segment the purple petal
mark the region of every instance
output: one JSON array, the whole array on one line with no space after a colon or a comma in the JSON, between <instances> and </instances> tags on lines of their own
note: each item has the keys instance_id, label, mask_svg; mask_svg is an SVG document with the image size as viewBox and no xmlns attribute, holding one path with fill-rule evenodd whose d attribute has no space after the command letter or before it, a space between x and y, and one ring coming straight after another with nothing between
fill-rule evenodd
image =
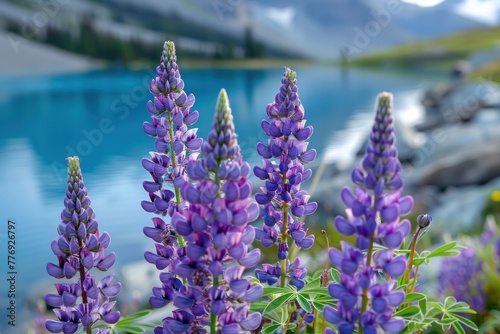
<instances>
[{"instance_id":1,"label":"purple petal","mask_svg":"<svg viewBox=\"0 0 500 334\"><path fill-rule=\"evenodd\" d=\"M352 193L350 189L346 187L344 187L341 191L341 198L343 202L347 207L351 208L356 200L356 198Z\"/></svg>"},{"instance_id":2,"label":"purple petal","mask_svg":"<svg viewBox=\"0 0 500 334\"><path fill-rule=\"evenodd\" d=\"M383 265L383 270L390 276L395 278L400 276L405 272L407 264L405 259L404 256L397 256L389 263L384 266Z\"/></svg>"},{"instance_id":3,"label":"purple petal","mask_svg":"<svg viewBox=\"0 0 500 334\"><path fill-rule=\"evenodd\" d=\"M250 331L257 329L260 325L262 320L262 316L259 312L255 312L249 315L240 322L239 325L245 329L245 330Z\"/></svg>"},{"instance_id":4,"label":"purple petal","mask_svg":"<svg viewBox=\"0 0 500 334\"><path fill-rule=\"evenodd\" d=\"M253 267L257 264L260 259L261 255L260 249L256 248L249 252L248 252L246 256L238 261L241 265L247 268L249 268Z\"/></svg>"},{"instance_id":5,"label":"purple petal","mask_svg":"<svg viewBox=\"0 0 500 334\"><path fill-rule=\"evenodd\" d=\"M107 314L102 316L104 321L109 324L113 324L117 322L120 318L120 312L116 311L115 312L111 312Z\"/></svg>"},{"instance_id":6,"label":"purple petal","mask_svg":"<svg viewBox=\"0 0 500 334\"><path fill-rule=\"evenodd\" d=\"M160 308L166 305L169 301L163 298L159 298L154 296L151 296L149 299L149 304L154 308Z\"/></svg>"},{"instance_id":7,"label":"purple petal","mask_svg":"<svg viewBox=\"0 0 500 334\"><path fill-rule=\"evenodd\" d=\"M48 320L45 322L45 326L49 332L50 331L52 333L61 333L63 330L63 323L59 321L52 320ZM75 329L75 333L77 328L77 326Z\"/></svg>"},{"instance_id":8,"label":"purple petal","mask_svg":"<svg viewBox=\"0 0 500 334\"><path fill-rule=\"evenodd\" d=\"M382 328L383 327L385 331L390 332L400 332L404 329L405 325L405 323L403 319L399 318L396 317L389 320L382 324Z\"/></svg>"},{"instance_id":9,"label":"purple petal","mask_svg":"<svg viewBox=\"0 0 500 334\"><path fill-rule=\"evenodd\" d=\"M242 299L248 302L252 302L261 299L263 288L261 285L255 285L246 291L246 292Z\"/></svg>"},{"instance_id":10,"label":"purple petal","mask_svg":"<svg viewBox=\"0 0 500 334\"><path fill-rule=\"evenodd\" d=\"M263 144L259 142L257 146L257 150L259 155L266 159L268 159L272 157L271 152L267 147Z\"/></svg>"},{"instance_id":11,"label":"purple petal","mask_svg":"<svg viewBox=\"0 0 500 334\"><path fill-rule=\"evenodd\" d=\"M408 195L400 199L399 202L400 211L400 215L405 215L409 213L412 210L414 202L412 197Z\"/></svg>"},{"instance_id":12,"label":"purple petal","mask_svg":"<svg viewBox=\"0 0 500 334\"><path fill-rule=\"evenodd\" d=\"M337 311L330 306L328 305L327 304L324 308L323 313L325 320L326 320L330 323L334 324L338 324L339 322L343 321L343 318L339 315Z\"/></svg>"},{"instance_id":13,"label":"purple petal","mask_svg":"<svg viewBox=\"0 0 500 334\"><path fill-rule=\"evenodd\" d=\"M300 160L304 162L304 163L308 163L313 161L316 157L316 150L314 149L310 149L312 150L309 150L300 156Z\"/></svg>"},{"instance_id":14,"label":"purple petal","mask_svg":"<svg viewBox=\"0 0 500 334\"><path fill-rule=\"evenodd\" d=\"M47 304L53 307L59 307L63 305L61 296L60 295L52 294L46 294L45 296L45 300Z\"/></svg>"},{"instance_id":15,"label":"purple petal","mask_svg":"<svg viewBox=\"0 0 500 334\"><path fill-rule=\"evenodd\" d=\"M386 297L388 300L390 306L395 307L399 306L404 300L405 298L405 292L398 290L399 291L394 291L387 295Z\"/></svg>"},{"instance_id":16,"label":"purple petal","mask_svg":"<svg viewBox=\"0 0 500 334\"><path fill-rule=\"evenodd\" d=\"M389 223L393 222L397 219L398 219L400 213L399 206L400 205L394 204L393 204L385 208L381 211L381 216L384 223Z\"/></svg>"},{"instance_id":17,"label":"purple petal","mask_svg":"<svg viewBox=\"0 0 500 334\"><path fill-rule=\"evenodd\" d=\"M338 215L335 219L335 225L338 231L343 235L347 236L352 235L355 231L355 227L349 222L342 217Z\"/></svg>"},{"instance_id":18,"label":"purple petal","mask_svg":"<svg viewBox=\"0 0 500 334\"><path fill-rule=\"evenodd\" d=\"M116 258L116 256L114 252L109 253L103 260L98 263L96 267L99 269L104 271L109 269L114 263Z\"/></svg>"}]
</instances>

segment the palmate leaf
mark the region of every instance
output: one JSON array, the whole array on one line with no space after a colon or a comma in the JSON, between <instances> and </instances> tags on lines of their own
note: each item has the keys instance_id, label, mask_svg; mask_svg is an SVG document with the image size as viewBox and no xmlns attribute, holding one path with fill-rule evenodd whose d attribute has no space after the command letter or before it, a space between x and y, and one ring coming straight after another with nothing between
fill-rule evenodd
<instances>
[{"instance_id":1,"label":"palmate leaf","mask_svg":"<svg viewBox=\"0 0 500 334\"><path fill-rule=\"evenodd\" d=\"M282 326L281 324L272 323L271 325L267 327L262 329L262 333L265 334L272 334Z\"/></svg>"},{"instance_id":2,"label":"palmate leaf","mask_svg":"<svg viewBox=\"0 0 500 334\"><path fill-rule=\"evenodd\" d=\"M451 313L450 316L456 319L461 323L470 328L476 331L478 330L478 328L476 324L472 321L471 320L457 314L453 313Z\"/></svg>"},{"instance_id":3,"label":"palmate leaf","mask_svg":"<svg viewBox=\"0 0 500 334\"><path fill-rule=\"evenodd\" d=\"M312 312L312 308L309 302L303 295L299 294L297 296L297 302L298 302L300 306L305 312L310 313Z\"/></svg>"},{"instance_id":4,"label":"palmate leaf","mask_svg":"<svg viewBox=\"0 0 500 334\"><path fill-rule=\"evenodd\" d=\"M411 305L407 307L394 313L394 316L407 317L412 317L420 313L420 308L414 305Z\"/></svg>"},{"instance_id":5,"label":"palmate leaf","mask_svg":"<svg viewBox=\"0 0 500 334\"><path fill-rule=\"evenodd\" d=\"M465 330L463 328L458 322L457 320L457 322L453 322L452 325L455 330L457 334L466 334Z\"/></svg>"},{"instance_id":6,"label":"palmate leaf","mask_svg":"<svg viewBox=\"0 0 500 334\"><path fill-rule=\"evenodd\" d=\"M287 287L284 288L280 287L264 287L263 290L262 296L267 296L273 294L283 294L292 292L294 291Z\"/></svg>"},{"instance_id":7,"label":"palmate leaf","mask_svg":"<svg viewBox=\"0 0 500 334\"><path fill-rule=\"evenodd\" d=\"M266 316L271 312L272 312L281 307L291 299L294 295L295 294L290 292L282 295L272 300L264 310L264 316Z\"/></svg>"},{"instance_id":8,"label":"palmate leaf","mask_svg":"<svg viewBox=\"0 0 500 334\"><path fill-rule=\"evenodd\" d=\"M121 318L115 325L115 326L119 326L127 324L139 319L147 316L151 314L152 311L150 310L142 310L137 312L126 316Z\"/></svg>"},{"instance_id":9,"label":"palmate leaf","mask_svg":"<svg viewBox=\"0 0 500 334\"><path fill-rule=\"evenodd\" d=\"M418 292L411 292L407 294L406 293L406 297L404 303L410 303L424 299L428 298L427 297L426 295Z\"/></svg>"},{"instance_id":10,"label":"palmate leaf","mask_svg":"<svg viewBox=\"0 0 500 334\"><path fill-rule=\"evenodd\" d=\"M427 255L427 258L430 258L440 256L450 256L457 255L461 252L459 251L466 248L466 247L459 245L458 246L456 241L452 241L448 243L439 247L432 251Z\"/></svg>"}]
</instances>

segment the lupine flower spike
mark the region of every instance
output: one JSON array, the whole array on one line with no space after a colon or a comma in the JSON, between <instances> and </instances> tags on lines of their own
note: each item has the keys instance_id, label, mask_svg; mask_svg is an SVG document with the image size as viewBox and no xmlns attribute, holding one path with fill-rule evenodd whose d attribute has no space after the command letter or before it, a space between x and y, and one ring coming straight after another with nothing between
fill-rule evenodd
<instances>
[{"instance_id":1,"label":"lupine flower spike","mask_svg":"<svg viewBox=\"0 0 500 334\"><path fill-rule=\"evenodd\" d=\"M190 111L195 99L193 94L187 95L184 91L184 83L181 78L177 63L174 42L165 42L160 62L156 70L157 77L150 82L150 91L154 96L153 101L148 101L147 109L151 115L152 123L144 122L143 126L144 132L155 139L156 152L150 152L151 159L142 159L142 166L151 174L152 181L143 181L143 187L149 194L149 200L142 201L141 205L145 211L155 213L163 216L167 215L171 216L183 206L183 200L180 194L180 186L187 180L186 173L186 167L190 159L196 159L203 141L196 136L197 129L188 129L188 126L192 125L198 120L198 111ZM169 255L172 251L171 246L173 231L160 217L153 218L154 228L144 228L144 234L156 241L157 255L147 251L145 255L147 261L156 265L159 269L163 269L169 262ZM180 237L178 242L183 243Z\"/></svg>"},{"instance_id":2,"label":"lupine flower spike","mask_svg":"<svg viewBox=\"0 0 500 334\"><path fill-rule=\"evenodd\" d=\"M258 143L257 148L259 155L263 157L263 167L254 167L254 174L266 183L260 193L256 194L255 199L262 207L261 213L264 221L262 230L257 230L257 237L265 248L277 244L279 261L275 266L268 264L263 264L263 270L259 269L254 272L260 281L272 285L280 281L280 285L284 287L287 275L290 279L290 283L300 289L304 286L305 269L297 258L292 265L288 260L289 238L299 247L305 249L310 248L314 242L314 235L308 235L301 219L317 210L317 203L309 201L309 196L306 190L301 190L301 184L309 179L312 174L311 169L305 169L304 165L313 161L316 156L316 151L308 148L308 140L313 132L312 126L305 126L304 109L298 95L296 73L287 67L281 81L282 84L274 102L268 104L266 111L269 119L262 121L261 125L263 130L268 137L267 143Z\"/></svg>"},{"instance_id":3,"label":"lupine flower spike","mask_svg":"<svg viewBox=\"0 0 500 334\"><path fill-rule=\"evenodd\" d=\"M56 264L52 263L47 263L47 271L53 278L70 280L76 277L76 282L69 282L55 284L57 294L45 294L45 302L53 308L58 320L47 320L45 326L52 333L60 333L69 334L77 332L80 323L87 334L92 333L92 326L100 320L112 325L119 320L120 313L112 310L115 304L111 299L117 295L121 288L121 283L113 283L113 275L107 275L98 281L91 274L92 269L106 271L115 263L115 254L112 252L105 256L105 249L110 245L110 235L106 232L100 234L94 212L90 206L91 202L82 178L78 157L69 157L68 162L68 185L64 202L64 208L61 215L61 221L57 229L59 236L51 245L52 250L59 260ZM98 333L105 333L104 329L99 329Z\"/></svg>"},{"instance_id":4,"label":"lupine flower spike","mask_svg":"<svg viewBox=\"0 0 500 334\"><path fill-rule=\"evenodd\" d=\"M393 249L399 248L412 227L407 219L400 221L400 216L409 213L413 206L413 200L410 196L400 197L403 186L403 181L400 174L401 167L396 151L392 112L392 94L382 93L378 96L376 117L370 136L361 168L355 167L352 173L352 180L356 187L354 194L348 187L341 190L341 199L347 207L346 211L348 219L338 216L335 220L336 229L343 235L356 235L356 247L347 242L341 242L341 251L331 247L329 254L332 264L340 270L340 284L332 283L327 287L331 296L338 299L337 308L327 306L324 310L324 316L327 321L336 325L341 334L351 333L355 330L366 333L376 333L384 331L400 332L405 326L403 319L393 316L394 310L405 300L405 291L395 290L397 278L404 274L407 264L405 256L393 254ZM374 244L385 246L384 250L374 251ZM379 281L376 277L389 277L384 282ZM333 333L332 329L327 329L326 333ZM381 276L376 273L385 274Z\"/></svg>"},{"instance_id":5,"label":"lupine flower spike","mask_svg":"<svg viewBox=\"0 0 500 334\"><path fill-rule=\"evenodd\" d=\"M203 140L196 136L197 129L187 129L198 120L198 111L190 111L195 99L192 93L188 95L184 92L184 84L178 68L174 42L165 42L160 62L156 70L157 76L151 81L150 91L154 96L153 101L148 101L147 109L151 115L152 122L144 122L143 126L144 132L155 139L156 152L150 152L151 159L142 159L142 166L150 173L152 180L143 182L143 187L149 194L149 200L142 201L142 206L145 211L155 213L161 216L171 216L175 213L182 210L186 204L180 192L181 185L187 181L186 170L189 161L197 158ZM153 295L150 299L150 304L155 308L162 307L172 300L173 290L178 290L181 283L168 267L174 259L184 256L184 241L182 237L174 232L169 223L164 221L161 217L153 217L153 227L148 226L143 228L144 234L155 241L156 252L146 251L144 255L146 260L160 270L168 269L160 274L162 286L153 288Z\"/></svg>"},{"instance_id":6,"label":"lupine flower spike","mask_svg":"<svg viewBox=\"0 0 500 334\"><path fill-rule=\"evenodd\" d=\"M258 312L249 314L249 302L259 299L262 292L262 286L252 284L251 278L243 276L244 269L255 266L260 258L260 251L256 249L249 251L249 246L255 238L255 229L247 224L258 217L258 206L250 201L252 188L248 178L250 170L249 165L243 161L237 141L233 120L226 92L222 89L217 101L216 112L211 130L202 147L203 159L189 162L186 172L193 183L185 182L181 188L181 194L189 205L172 216L172 228L186 240L185 256L175 260L171 267L178 276L187 280L187 284L178 287L180 282L170 276L164 275L162 279L167 285L162 294L167 300L172 300L177 309L173 311L173 316L163 319L163 327L155 328L155 333L207 333L206 326L210 326L210 333L238 333L257 329L261 322L261 316Z\"/></svg>"}]
</instances>

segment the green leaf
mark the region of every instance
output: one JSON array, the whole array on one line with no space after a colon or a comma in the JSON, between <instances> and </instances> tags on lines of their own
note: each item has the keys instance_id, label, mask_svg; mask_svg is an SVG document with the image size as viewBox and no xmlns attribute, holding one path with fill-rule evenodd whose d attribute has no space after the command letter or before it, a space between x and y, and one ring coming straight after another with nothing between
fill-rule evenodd
<instances>
[{"instance_id":1,"label":"green leaf","mask_svg":"<svg viewBox=\"0 0 500 334\"><path fill-rule=\"evenodd\" d=\"M428 297L424 294L416 292L411 292L406 295L406 297L404 303L409 303L422 300L427 298Z\"/></svg>"},{"instance_id":2,"label":"green leaf","mask_svg":"<svg viewBox=\"0 0 500 334\"><path fill-rule=\"evenodd\" d=\"M264 315L266 315L271 312L274 311L279 308L284 304L289 301L294 294L295 293L286 293L278 297L269 303L267 307L264 310Z\"/></svg>"},{"instance_id":3,"label":"green leaf","mask_svg":"<svg viewBox=\"0 0 500 334\"><path fill-rule=\"evenodd\" d=\"M478 329L477 325L472 321L471 320L461 316L457 314L450 314L450 316L456 319L468 327L472 329L477 331Z\"/></svg>"},{"instance_id":4,"label":"green leaf","mask_svg":"<svg viewBox=\"0 0 500 334\"><path fill-rule=\"evenodd\" d=\"M457 303L457 300L452 296L447 296L444 302L444 307L446 310L450 309L453 305Z\"/></svg>"},{"instance_id":5,"label":"green leaf","mask_svg":"<svg viewBox=\"0 0 500 334\"><path fill-rule=\"evenodd\" d=\"M333 268L331 268L330 271L330 275L333 281L337 283L340 283L340 278L339 271L337 269Z\"/></svg>"},{"instance_id":6,"label":"green leaf","mask_svg":"<svg viewBox=\"0 0 500 334\"><path fill-rule=\"evenodd\" d=\"M470 307L467 303L463 302L457 302L453 305L447 309L450 310L458 310L462 311L464 309L470 309Z\"/></svg>"},{"instance_id":7,"label":"green leaf","mask_svg":"<svg viewBox=\"0 0 500 334\"><path fill-rule=\"evenodd\" d=\"M426 298L424 299L419 300L419 306L423 314L426 315L427 313L427 300Z\"/></svg>"},{"instance_id":8,"label":"green leaf","mask_svg":"<svg viewBox=\"0 0 500 334\"><path fill-rule=\"evenodd\" d=\"M456 244L456 241L452 241L448 243L439 247L432 251L427 255L427 258L430 258L440 256L447 251L452 249L455 248Z\"/></svg>"},{"instance_id":9,"label":"green leaf","mask_svg":"<svg viewBox=\"0 0 500 334\"><path fill-rule=\"evenodd\" d=\"M269 303L270 302L264 301L258 301L256 302L252 302L250 305L250 309L253 311L257 310L261 310L265 308Z\"/></svg>"},{"instance_id":10,"label":"green leaf","mask_svg":"<svg viewBox=\"0 0 500 334\"><path fill-rule=\"evenodd\" d=\"M321 282L320 278L317 278L307 283L300 291L301 292L307 291L318 288L321 286Z\"/></svg>"},{"instance_id":11,"label":"green leaf","mask_svg":"<svg viewBox=\"0 0 500 334\"><path fill-rule=\"evenodd\" d=\"M312 308L310 304L306 298L300 294L297 295L297 300L300 306L305 312L310 313L312 312Z\"/></svg>"},{"instance_id":12,"label":"green leaf","mask_svg":"<svg viewBox=\"0 0 500 334\"><path fill-rule=\"evenodd\" d=\"M289 293L292 291L288 288L276 287L264 287L263 290L262 296L265 296L273 294L282 294Z\"/></svg>"},{"instance_id":13,"label":"green leaf","mask_svg":"<svg viewBox=\"0 0 500 334\"><path fill-rule=\"evenodd\" d=\"M458 334L466 334L465 330L462 327L458 321L457 322L453 322L452 325L453 327L457 333Z\"/></svg>"},{"instance_id":14,"label":"green leaf","mask_svg":"<svg viewBox=\"0 0 500 334\"><path fill-rule=\"evenodd\" d=\"M420 308L414 305L411 305L407 307L394 313L394 316L407 317L409 317L414 316L420 312Z\"/></svg>"},{"instance_id":15,"label":"green leaf","mask_svg":"<svg viewBox=\"0 0 500 334\"><path fill-rule=\"evenodd\" d=\"M139 326L129 325L125 325L127 326L116 326L117 329L122 330L130 334L141 334L145 332L145 331L146 330Z\"/></svg>"},{"instance_id":16,"label":"green leaf","mask_svg":"<svg viewBox=\"0 0 500 334\"><path fill-rule=\"evenodd\" d=\"M267 327L262 329L262 333L267 334L272 334L283 325L280 324L273 324Z\"/></svg>"},{"instance_id":17,"label":"green leaf","mask_svg":"<svg viewBox=\"0 0 500 334\"><path fill-rule=\"evenodd\" d=\"M120 326L124 324L127 324L136 320L147 316L151 314L152 311L150 310L141 310L141 311L125 316L127 317L122 317L121 320L116 323L116 326Z\"/></svg>"},{"instance_id":18,"label":"green leaf","mask_svg":"<svg viewBox=\"0 0 500 334\"><path fill-rule=\"evenodd\" d=\"M327 304L322 302L319 302L315 300L313 300L312 303L313 307L320 312L322 312L324 308Z\"/></svg>"},{"instance_id":19,"label":"green leaf","mask_svg":"<svg viewBox=\"0 0 500 334\"><path fill-rule=\"evenodd\" d=\"M327 288L323 287L320 287L316 288L312 288L306 291L303 290L305 289L301 289L299 292L299 294L306 295L312 295L312 294L324 296L330 296L330 295Z\"/></svg>"},{"instance_id":20,"label":"green leaf","mask_svg":"<svg viewBox=\"0 0 500 334\"><path fill-rule=\"evenodd\" d=\"M446 318L436 320L436 324L437 323L442 326L447 326L457 321L455 319L446 317Z\"/></svg>"},{"instance_id":21,"label":"green leaf","mask_svg":"<svg viewBox=\"0 0 500 334\"><path fill-rule=\"evenodd\" d=\"M413 260L413 266L417 267L424 263L426 260L426 258L424 257L415 257Z\"/></svg>"}]
</instances>

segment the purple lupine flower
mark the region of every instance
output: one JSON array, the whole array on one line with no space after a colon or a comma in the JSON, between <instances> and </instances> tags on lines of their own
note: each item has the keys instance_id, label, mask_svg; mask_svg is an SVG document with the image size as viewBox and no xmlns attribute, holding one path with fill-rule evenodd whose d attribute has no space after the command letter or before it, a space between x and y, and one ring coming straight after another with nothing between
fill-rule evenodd
<instances>
[{"instance_id":1,"label":"purple lupine flower","mask_svg":"<svg viewBox=\"0 0 500 334\"><path fill-rule=\"evenodd\" d=\"M143 182L144 189L149 193L150 200L141 202L145 211L165 215L171 215L178 210L177 206L181 205L178 195L169 189L165 189L165 183L178 187L186 180L185 169L189 160L195 158L204 140L196 137L197 129L187 129L198 120L198 112L190 110L195 100L193 93L188 95L184 92L184 83L181 78L177 63L174 42L165 42L160 62L156 69L157 76L150 82L150 91L154 96L153 101L148 101L147 109L151 115L152 123L144 122L143 127L145 133L156 139L155 144L156 152L150 152L151 159L143 159L142 163L144 168L151 174L153 180Z\"/></svg>"},{"instance_id":2,"label":"purple lupine flower","mask_svg":"<svg viewBox=\"0 0 500 334\"><path fill-rule=\"evenodd\" d=\"M115 302L109 300L117 296L121 288L121 283L113 283L113 275L104 276L97 284L95 277L91 275L91 269L96 268L101 271L107 271L113 264L116 256L113 252L107 255L103 254L110 243L110 235L106 232L100 235L94 212L90 206L91 202L83 181L78 157L69 157L68 162L68 185L64 202L65 207L61 214L61 221L57 229L60 238L52 242L51 247L58 260L57 264L47 263L47 272L53 277L71 279L77 277L77 283L61 283L55 284L57 294L45 294L45 302L53 308L58 320L47 320L45 324L49 332L69 334L77 331L80 323L89 334L92 327L99 319L111 325L119 321L120 313L113 310Z\"/></svg>"},{"instance_id":3,"label":"purple lupine flower","mask_svg":"<svg viewBox=\"0 0 500 334\"><path fill-rule=\"evenodd\" d=\"M393 249L399 248L412 227L408 220L400 221L400 216L409 213L413 206L413 199L409 196L401 197L403 182L400 172L401 167L397 154L392 115L392 94L382 93L378 96L376 117L361 166L353 169L352 180L356 187L354 192L346 187L341 190L341 199L347 207L346 212L348 219L340 216L335 218L336 229L343 235L356 235L356 247L345 241L341 242L341 251L331 247L329 254L331 263L340 270L340 283L333 283L328 286L329 294L338 300L336 309L329 306L324 308L325 320L336 325L340 333L352 333L360 324L365 332L400 331L405 327L404 319L392 316L394 309L404 301L405 295L403 291L396 290L396 279L405 273L407 266L405 255L395 255ZM379 244L387 248L374 251L374 244ZM384 282L376 278L380 276L389 278Z\"/></svg>"},{"instance_id":4,"label":"purple lupine flower","mask_svg":"<svg viewBox=\"0 0 500 334\"><path fill-rule=\"evenodd\" d=\"M144 122L143 127L145 133L156 139L155 144L156 152L150 152L151 159L142 159L142 166L151 173L152 180L143 182L143 187L149 194L149 200L141 203L143 210L165 216L172 216L186 205L185 198L181 196L180 189L183 183L187 181L187 164L198 156L203 140L196 136L197 129L187 129L198 120L198 111L190 111L195 101L193 94L187 95L184 91L184 83L180 75L175 50L174 42L165 42L160 62L156 69L157 76L151 81L150 91L154 96L153 101L148 101L147 109L151 115L152 123ZM181 236L176 233L173 228L160 217L153 217L153 227L147 226L143 228L144 234L155 241L155 252L146 251L144 255L146 261L155 265L158 270L172 271L171 267L185 255L184 242ZM160 279L162 286L153 288L153 294L150 299L151 305L156 308L161 307L173 300L174 292L178 291L180 285L175 275L166 277L161 272Z\"/></svg>"},{"instance_id":5,"label":"purple lupine flower","mask_svg":"<svg viewBox=\"0 0 500 334\"><path fill-rule=\"evenodd\" d=\"M442 296L446 296L450 295L455 297L459 301L467 302L475 311L480 312L486 309L487 298L481 278L481 272L483 272L483 261L480 260L472 247L470 247L461 251L459 255L451 257L446 257L443 261L439 271L438 280L438 293Z\"/></svg>"},{"instance_id":6,"label":"purple lupine flower","mask_svg":"<svg viewBox=\"0 0 500 334\"><path fill-rule=\"evenodd\" d=\"M244 268L254 267L260 258L260 249L248 250L255 237L255 229L247 224L258 217L258 205L250 202L252 188L248 178L250 170L249 165L243 161L237 141L233 120L226 92L222 90L219 95L212 127L207 139L202 146L203 159L189 162L187 166L187 174L194 183L186 182L181 186L181 194L188 204L185 208L173 214L171 223L173 230L184 238L186 246L179 250L184 256L178 256L171 265L172 272L188 282L180 288L166 289L172 285L171 281L165 284L163 291L158 290L156 294L159 302L165 299L172 299L177 309L172 317L164 318L162 332L204 333L211 313L217 317L223 333L237 332L252 330L260 326L262 316L258 313L248 314L248 302L259 299L262 293L262 286L252 284L251 278L243 276Z\"/></svg>"},{"instance_id":7,"label":"purple lupine flower","mask_svg":"<svg viewBox=\"0 0 500 334\"><path fill-rule=\"evenodd\" d=\"M278 257L282 262L283 267L288 256L288 236L292 239L299 248L309 249L314 244L314 235L308 235L303 222L297 221L314 212L318 205L314 202L309 202L309 196L306 191L300 189L302 182L306 181L311 177L312 173L310 169L305 170L304 165L315 160L316 150L307 148L308 140L313 132L312 126L305 126L304 109L299 98L296 82L296 74L287 67L281 81L282 85L274 101L267 106L266 110L269 120L263 120L261 126L268 138L267 144L258 142L257 148L258 154L264 158L262 167L254 166L254 174L260 179L266 181L259 194L255 194L255 199L262 207L261 213L264 222L263 229L258 231L256 235L264 247L270 247L278 242ZM266 274L269 270L265 269L256 271L257 277L266 283L276 282ZM296 279L291 284L299 283Z\"/></svg>"}]
</instances>

